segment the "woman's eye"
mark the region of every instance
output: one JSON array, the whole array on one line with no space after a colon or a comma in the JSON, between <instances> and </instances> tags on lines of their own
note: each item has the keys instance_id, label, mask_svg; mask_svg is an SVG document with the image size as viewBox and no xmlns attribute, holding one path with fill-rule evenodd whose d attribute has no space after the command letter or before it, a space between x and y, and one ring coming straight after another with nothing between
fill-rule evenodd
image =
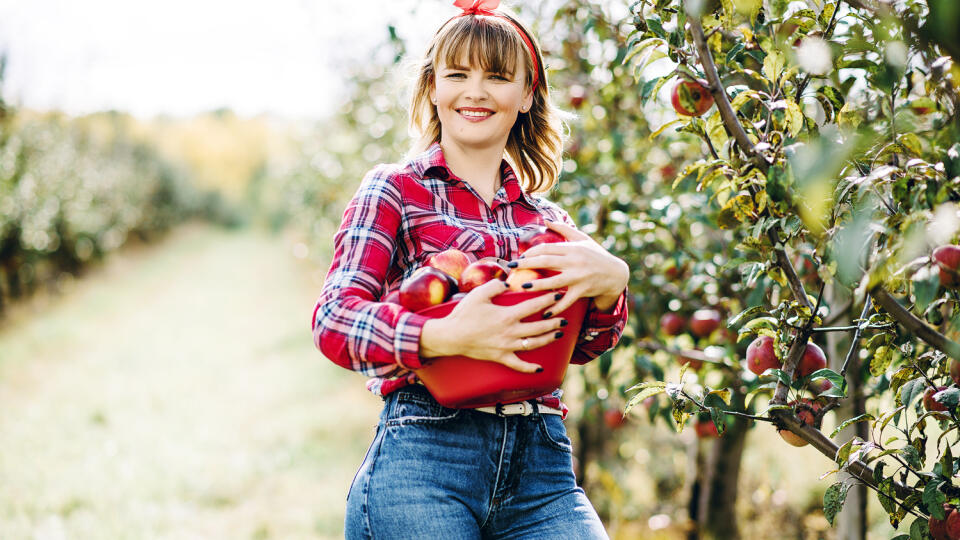
<instances>
[{"instance_id":1,"label":"woman's eye","mask_svg":"<svg viewBox=\"0 0 960 540\"><path fill-rule=\"evenodd\" d=\"M447 78L465 78L465 75L462 73L452 73L447 75Z\"/></svg>"},{"instance_id":2,"label":"woman's eye","mask_svg":"<svg viewBox=\"0 0 960 540\"><path fill-rule=\"evenodd\" d=\"M508 81L511 80L502 75L492 75L491 78L502 81Z\"/></svg>"}]
</instances>

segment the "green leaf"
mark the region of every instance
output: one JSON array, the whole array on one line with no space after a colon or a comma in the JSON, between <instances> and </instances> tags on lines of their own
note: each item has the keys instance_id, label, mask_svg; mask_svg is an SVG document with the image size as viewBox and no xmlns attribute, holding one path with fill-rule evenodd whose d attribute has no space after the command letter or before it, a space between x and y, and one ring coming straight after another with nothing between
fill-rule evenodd
<instances>
[{"instance_id":1,"label":"green leaf","mask_svg":"<svg viewBox=\"0 0 960 540\"><path fill-rule=\"evenodd\" d=\"M849 458L855 438L854 438L841 445L838 449L834 459L838 465L843 466L849 459Z\"/></svg>"},{"instance_id":2,"label":"green leaf","mask_svg":"<svg viewBox=\"0 0 960 540\"><path fill-rule=\"evenodd\" d=\"M893 478L885 478L880 482L878 492L878 497L884 509L888 514L891 526L896 528L905 515L906 510L897 504Z\"/></svg>"},{"instance_id":3,"label":"green leaf","mask_svg":"<svg viewBox=\"0 0 960 540\"><path fill-rule=\"evenodd\" d=\"M941 479L934 479L927 482L924 488L923 496L922 500L928 514L937 519L943 520L946 516L943 508L943 504L946 500L945 494L939 491L939 487L945 482Z\"/></svg>"},{"instance_id":4,"label":"green leaf","mask_svg":"<svg viewBox=\"0 0 960 540\"><path fill-rule=\"evenodd\" d=\"M624 411L626 413L638 404L649 397L665 392L665 386L654 386L645 388L629 399Z\"/></svg>"},{"instance_id":5,"label":"green leaf","mask_svg":"<svg viewBox=\"0 0 960 540\"><path fill-rule=\"evenodd\" d=\"M765 306L759 305L757 306L752 306L742 311L728 321L727 327L732 329L743 321L755 317L763 315L769 317L770 313L766 311Z\"/></svg>"},{"instance_id":6,"label":"green leaf","mask_svg":"<svg viewBox=\"0 0 960 540\"><path fill-rule=\"evenodd\" d=\"M870 363L870 371L872 376L877 377L883 375L887 368L888 368L893 357L893 352L891 348L886 346L881 346L876 348Z\"/></svg>"},{"instance_id":7,"label":"green leaf","mask_svg":"<svg viewBox=\"0 0 960 540\"><path fill-rule=\"evenodd\" d=\"M678 433L682 431L686 421L690 415L685 410L688 402L685 398L675 399L673 404L672 413L673 418L676 423Z\"/></svg>"},{"instance_id":8,"label":"green leaf","mask_svg":"<svg viewBox=\"0 0 960 540\"><path fill-rule=\"evenodd\" d=\"M939 462L941 467L941 471L943 475L949 478L953 476L954 469L953 466L953 459L951 447L947 445L943 454Z\"/></svg>"},{"instance_id":9,"label":"green leaf","mask_svg":"<svg viewBox=\"0 0 960 540\"><path fill-rule=\"evenodd\" d=\"M766 78L775 84L782 73L785 65L785 57L783 53L778 50L774 50L769 52L763 63L763 73Z\"/></svg>"},{"instance_id":10,"label":"green leaf","mask_svg":"<svg viewBox=\"0 0 960 540\"><path fill-rule=\"evenodd\" d=\"M726 427L725 414L724 410L718 407L711 407L709 408L711 419L716 427L719 435L722 435L725 431Z\"/></svg>"},{"instance_id":11,"label":"green leaf","mask_svg":"<svg viewBox=\"0 0 960 540\"><path fill-rule=\"evenodd\" d=\"M849 488L850 487L841 482L837 482L828 487L824 494L823 501L824 514L831 526L833 526L835 517L843 507Z\"/></svg>"},{"instance_id":12,"label":"green leaf","mask_svg":"<svg viewBox=\"0 0 960 540\"><path fill-rule=\"evenodd\" d=\"M914 279L913 283L917 309L921 312L925 311L931 302L938 297L938 291L940 284L939 272L930 272L924 278Z\"/></svg>"},{"instance_id":13,"label":"green leaf","mask_svg":"<svg viewBox=\"0 0 960 540\"><path fill-rule=\"evenodd\" d=\"M919 377L909 381L902 386L899 393L900 403L901 403L909 408L915 399L921 395L924 391L925 382L923 377Z\"/></svg>"},{"instance_id":14,"label":"green leaf","mask_svg":"<svg viewBox=\"0 0 960 540\"><path fill-rule=\"evenodd\" d=\"M832 383L832 387L827 391L819 395L826 397L846 397L846 382L843 376L829 368L822 368L812 373L808 376L811 381L820 378L825 378Z\"/></svg>"},{"instance_id":15,"label":"green leaf","mask_svg":"<svg viewBox=\"0 0 960 540\"><path fill-rule=\"evenodd\" d=\"M659 18L650 18L646 20L648 29L661 38L667 39L667 34L663 28L662 24Z\"/></svg>"},{"instance_id":16,"label":"green leaf","mask_svg":"<svg viewBox=\"0 0 960 540\"><path fill-rule=\"evenodd\" d=\"M910 528L910 533L908 537L905 535L898 535L898 536L907 538L910 540L929 540L930 537L929 532L929 524L927 519L921 517L914 520Z\"/></svg>"},{"instance_id":17,"label":"green leaf","mask_svg":"<svg viewBox=\"0 0 960 540\"><path fill-rule=\"evenodd\" d=\"M743 42L738 42L729 51L726 56L725 63L730 64L735 61L738 55L744 50L745 46Z\"/></svg>"},{"instance_id":18,"label":"green leaf","mask_svg":"<svg viewBox=\"0 0 960 540\"><path fill-rule=\"evenodd\" d=\"M956 409L960 400L960 389L954 387L950 387L935 394L934 396L935 400L946 406L950 410Z\"/></svg>"},{"instance_id":19,"label":"green leaf","mask_svg":"<svg viewBox=\"0 0 960 540\"><path fill-rule=\"evenodd\" d=\"M844 429L850 425L859 422L867 420L872 420L875 418L871 415L865 413L852 418L846 420L837 426L830 436L831 438L835 437Z\"/></svg>"}]
</instances>

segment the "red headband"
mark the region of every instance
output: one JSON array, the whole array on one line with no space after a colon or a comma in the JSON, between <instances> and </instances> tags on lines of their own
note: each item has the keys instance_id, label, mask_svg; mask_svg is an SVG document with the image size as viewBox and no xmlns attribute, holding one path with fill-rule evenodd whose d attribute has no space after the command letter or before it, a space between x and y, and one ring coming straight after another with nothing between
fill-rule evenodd
<instances>
[{"instance_id":1,"label":"red headband","mask_svg":"<svg viewBox=\"0 0 960 540\"><path fill-rule=\"evenodd\" d=\"M457 16L475 15L492 16L501 18L505 20L515 27L529 50L531 54L533 65L533 78L531 88L535 90L539 81L539 63L535 48L530 38L527 34L521 27L508 17L501 13L493 11L499 6L500 0L454 0L454 6L462 8L464 12Z\"/></svg>"}]
</instances>

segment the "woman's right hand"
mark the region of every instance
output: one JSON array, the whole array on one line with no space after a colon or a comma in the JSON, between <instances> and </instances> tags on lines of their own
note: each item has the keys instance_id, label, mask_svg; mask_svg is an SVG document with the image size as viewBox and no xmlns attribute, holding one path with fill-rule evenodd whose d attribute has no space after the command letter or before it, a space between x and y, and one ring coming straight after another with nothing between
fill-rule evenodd
<instances>
[{"instance_id":1,"label":"woman's right hand","mask_svg":"<svg viewBox=\"0 0 960 540\"><path fill-rule=\"evenodd\" d=\"M522 322L523 318L546 309L557 301L555 294L548 293L511 306L500 306L493 303L492 298L505 291L505 283L499 280L492 280L469 292L446 317L428 320L423 327L420 340L420 357L427 358L440 356L461 355L477 359L496 362L521 372L532 373L542 369L539 365L521 360L514 352L523 349L525 339L528 351L549 344L562 336L562 328L567 322L559 317L532 322Z\"/></svg>"}]
</instances>

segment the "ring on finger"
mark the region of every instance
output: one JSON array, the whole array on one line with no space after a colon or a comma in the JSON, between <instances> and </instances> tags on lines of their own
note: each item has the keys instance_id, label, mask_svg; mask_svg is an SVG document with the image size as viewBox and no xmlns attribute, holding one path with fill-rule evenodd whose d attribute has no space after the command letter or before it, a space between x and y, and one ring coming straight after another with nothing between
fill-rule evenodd
<instances>
[{"instance_id":1,"label":"ring on finger","mask_svg":"<svg viewBox=\"0 0 960 540\"><path fill-rule=\"evenodd\" d=\"M529 341L528 338L524 337L521 341L521 346L524 351L528 350Z\"/></svg>"}]
</instances>

